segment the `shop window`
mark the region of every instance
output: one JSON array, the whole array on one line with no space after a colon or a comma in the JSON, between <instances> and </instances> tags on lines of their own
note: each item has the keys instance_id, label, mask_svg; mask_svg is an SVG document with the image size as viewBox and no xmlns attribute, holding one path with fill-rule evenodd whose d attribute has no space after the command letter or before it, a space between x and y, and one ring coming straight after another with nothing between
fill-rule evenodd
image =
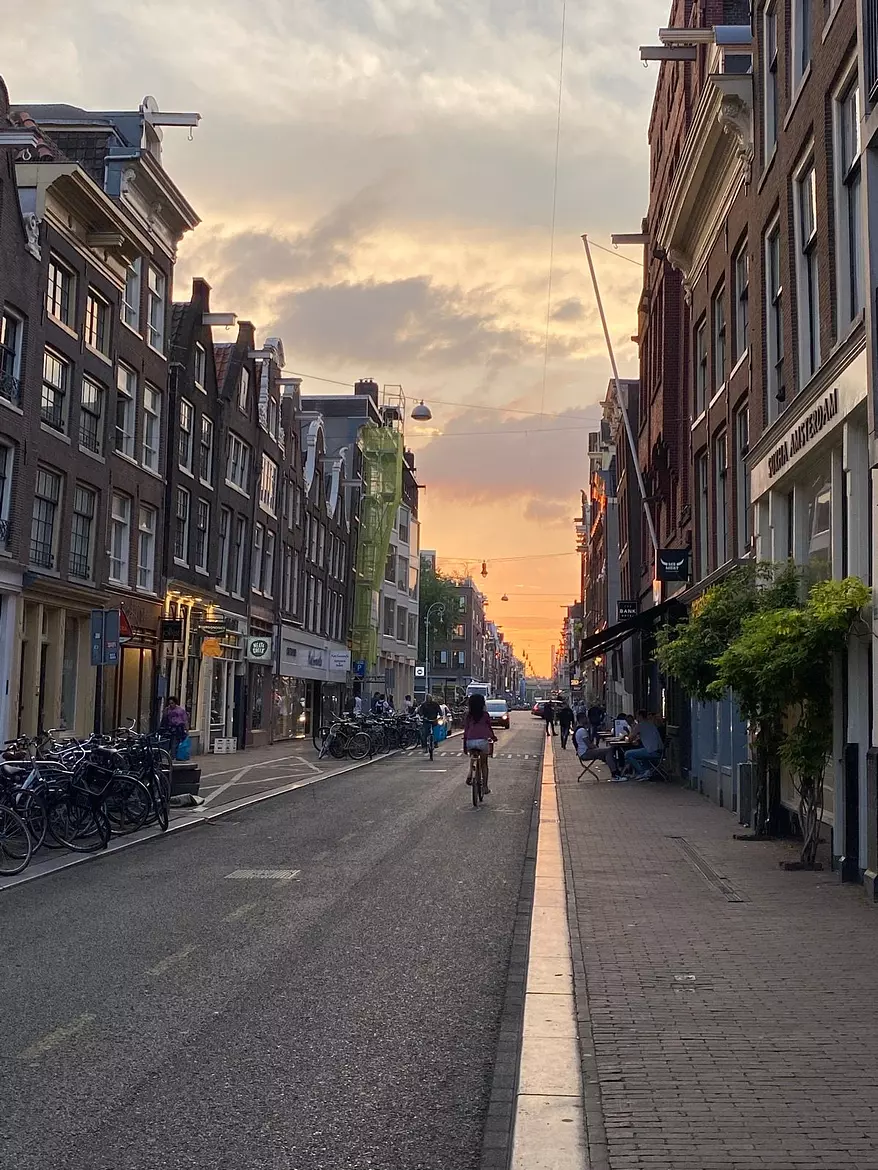
<instances>
[{"instance_id":1,"label":"shop window","mask_svg":"<svg viewBox=\"0 0 878 1170\"><path fill-rule=\"evenodd\" d=\"M251 730L259 730L263 729L264 705L265 666L254 666L252 675L253 683L251 697Z\"/></svg>"},{"instance_id":2,"label":"shop window","mask_svg":"<svg viewBox=\"0 0 878 1170\"><path fill-rule=\"evenodd\" d=\"M831 512L832 506L830 482L818 480L813 489L809 500L808 527L807 571L809 582L829 579L832 575L831 550Z\"/></svg>"}]
</instances>

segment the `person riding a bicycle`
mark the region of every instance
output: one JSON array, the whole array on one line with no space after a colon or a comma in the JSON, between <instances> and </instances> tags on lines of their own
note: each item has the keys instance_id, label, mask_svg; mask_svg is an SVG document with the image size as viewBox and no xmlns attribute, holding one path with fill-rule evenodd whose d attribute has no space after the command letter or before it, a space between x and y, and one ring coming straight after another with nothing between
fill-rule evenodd
<instances>
[{"instance_id":1,"label":"person riding a bicycle","mask_svg":"<svg viewBox=\"0 0 878 1170\"><path fill-rule=\"evenodd\" d=\"M484 695L479 694L469 696L463 732L463 753L470 755L470 768L466 783L470 786L473 782L473 769L477 760L481 760L485 782L484 793L491 792L487 785L488 769L488 757L491 753L496 739L486 707Z\"/></svg>"},{"instance_id":2,"label":"person riding a bicycle","mask_svg":"<svg viewBox=\"0 0 878 1170\"><path fill-rule=\"evenodd\" d=\"M425 752L428 748L428 740L438 723L441 713L439 704L432 695L428 694L418 710L422 721L422 747Z\"/></svg>"}]
</instances>

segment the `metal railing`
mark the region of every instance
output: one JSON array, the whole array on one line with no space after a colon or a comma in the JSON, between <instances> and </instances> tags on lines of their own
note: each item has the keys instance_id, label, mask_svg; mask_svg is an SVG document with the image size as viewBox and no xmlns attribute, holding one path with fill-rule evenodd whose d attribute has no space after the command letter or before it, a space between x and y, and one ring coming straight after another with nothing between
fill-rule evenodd
<instances>
[{"instance_id":1,"label":"metal railing","mask_svg":"<svg viewBox=\"0 0 878 1170\"><path fill-rule=\"evenodd\" d=\"M12 529L11 522L7 519L0 519L0 547L4 548L8 547L12 533Z\"/></svg>"},{"instance_id":2,"label":"metal railing","mask_svg":"<svg viewBox=\"0 0 878 1170\"><path fill-rule=\"evenodd\" d=\"M71 552L69 558L69 563L68 570L70 575L83 579L88 579L90 576L90 569L87 556Z\"/></svg>"},{"instance_id":3,"label":"metal railing","mask_svg":"<svg viewBox=\"0 0 878 1170\"><path fill-rule=\"evenodd\" d=\"M51 543L31 540L30 551L30 560L32 564L42 567L52 569L54 560Z\"/></svg>"},{"instance_id":4,"label":"metal railing","mask_svg":"<svg viewBox=\"0 0 878 1170\"><path fill-rule=\"evenodd\" d=\"M20 406L22 395L22 385L21 380L15 377L10 373L0 370L0 397L16 406Z\"/></svg>"}]
</instances>

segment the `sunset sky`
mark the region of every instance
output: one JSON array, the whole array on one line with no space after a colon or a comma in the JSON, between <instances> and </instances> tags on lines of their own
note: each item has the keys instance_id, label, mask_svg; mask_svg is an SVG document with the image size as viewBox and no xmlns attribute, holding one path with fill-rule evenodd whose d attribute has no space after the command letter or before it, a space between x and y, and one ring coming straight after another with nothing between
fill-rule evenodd
<instances>
[{"instance_id":1,"label":"sunset sky","mask_svg":"<svg viewBox=\"0 0 878 1170\"><path fill-rule=\"evenodd\" d=\"M568 5L552 298L547 364L546 322L561 18L561 0L210 0L158 0L129 6L106 0L0 2L5 22L0 66L14 103L60 101L95 109L136 108L147 92L166 110L198 110L203 120L190 143L184 130L166 131L164 164L204 221L181 249L175 293L185 297L191 276L204 276L214 287L213 307L255 321L259 334L282 337L289 371L306 375L303 391L317 393L364 376L403 387L410 404L423 397L434 411L431 425L407 424L406 439L418 454L423 547L438 549L441 566L459 572L487 561L490 614L540 670L546 670L564 606L577 595L578 561L574 549L573 521L587 474L586 443L610 374L579 236L584 232L606 246L612 231L639 231L647 190L647 120L657 68L643 69L637 51L667 19L669 0L634 0L626 6L583 0ZM600 251L595 256L623 377L636 373L635 325L640 269Z\"/></svg>"}]
</instances>

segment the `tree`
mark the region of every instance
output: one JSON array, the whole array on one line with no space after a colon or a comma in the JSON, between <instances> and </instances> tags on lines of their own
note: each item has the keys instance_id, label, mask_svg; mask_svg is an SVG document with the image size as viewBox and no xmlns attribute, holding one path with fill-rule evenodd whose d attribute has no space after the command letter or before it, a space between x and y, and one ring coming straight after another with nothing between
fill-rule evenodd
<instances>
[{"instance_id":1,"label":"tree","mask_svg":"<svg viewBox=\"0 0 878 1170\"><path fill-rule=\"evenodd\" d=\"M677 679L688 694L697 701L704 702L714 697L718 675L717 660L740 635L746 621L756 613L796 604L800 589L799 575L793 565L776 566L768 563L750 563L733 570L723 581L709 588L693 604L690 619L659 631L656 658L663 672ZM781 720L766 719L752 722L756 769L755 831L760 835L770 832L779 794L779 749Z\"/></svg>"},{"instance_id":2,"label":"tree","mask_svg":"<svg viewBox=\"0 0 878 1170\"><path fill-rule=\"evenodd\" d=\"M438 604L444 606L444 612L434 611L430 618L430 634L431 642L450 638L458 608L458 590L453 580L432 567L428 562L421 561L418 650L420 660L424 662L426 655L425 637L426 627L426 615L431 605Z\"/></svg>"},{"instance_id":3,"label":"tree","mask_svg":"<svg viewBox=\"0 0 878 1170\"><path fill-rule=\"evenodd\" d=\"M790 770L799 800L799 819L803 837L801 864L813 868L819 841L819 828L822 817L824 775L832 754L832 669L834 656L845 648L853 624L870 599L870 591L858 578L823 581L812 586L804 603L757 611L744 620L740 634L715 661L716 677L707 689L710 696L718 699L728 688L733 691L744 716L755 723L775 729L778 753Z\"/></svg>"}]
</instances>

